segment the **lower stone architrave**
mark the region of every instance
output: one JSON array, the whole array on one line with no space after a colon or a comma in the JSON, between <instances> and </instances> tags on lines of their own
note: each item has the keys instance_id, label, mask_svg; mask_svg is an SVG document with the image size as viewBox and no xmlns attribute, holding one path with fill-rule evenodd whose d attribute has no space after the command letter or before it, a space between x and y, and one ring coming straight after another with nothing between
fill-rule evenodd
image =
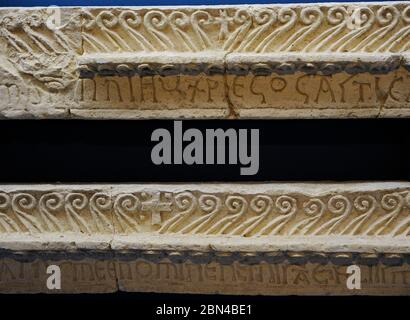
<instances>
[{"instance_id":1,"label":"lower stone architrave","mask_svg":"<svg viewBox=\"0 0 410 320\"><path fill-rule=\"evenodd\" d=\"M383 294L410 295L410 183L402 182L358 183L239 183L235 184L213 183L191 184L45 185L0 185L0 293L35 292L109 292L118 291L283 295L292 294ZM62 290L49 290L46 286L48 265L57 265L61 268ZM361 290L351 290L346 287L347 266L358 265L361 271Z\"/></svg>"}]
</instances>

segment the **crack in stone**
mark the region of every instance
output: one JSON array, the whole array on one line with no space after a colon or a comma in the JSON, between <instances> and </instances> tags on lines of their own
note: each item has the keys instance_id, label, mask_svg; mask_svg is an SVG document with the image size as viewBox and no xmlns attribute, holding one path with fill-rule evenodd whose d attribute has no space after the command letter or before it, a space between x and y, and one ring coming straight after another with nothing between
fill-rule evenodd
<instances>
[{"instance_id":1,"label":"crack in stone","mask_svg":"<svg viewBox=\"0 0 410 320\"><path fill-rule=\"evenodd\" d=\"M112 224L112 229L111 240L107 243L109 252L113 255L115 262L117 259L116 253L113 247L113 243L115 240L117 234L116 225L114 222L114 214L112 209L110 212ZM116 263L114 268L116 292L122 291L120 289L120 284L119 282L120 280L117 268L117 264ZM112 202L115 196L114 191L114 187L112 186L111 185L107 191L111 200ZM111 204L114 206L114 203Z\"/></svg>"},{"instance_id":2,"label":"crack in stone","mask_svg":"<svg viewBox=\"0 0 410 320\"><path fill-rule=\"evenodd\" d=\"M230 89L228 83L228 73L224 71L223 77L224 85L224 89L225 99L227 103L228 110L228 114L225 117L225 119L238 119L239 117L239 113L236 109L234 103L230 100L230 96L229 95ZM228 53L226 53L223 59L224 69L227 70L227 65L226 58Z\"/></svg>"}]
</instances>

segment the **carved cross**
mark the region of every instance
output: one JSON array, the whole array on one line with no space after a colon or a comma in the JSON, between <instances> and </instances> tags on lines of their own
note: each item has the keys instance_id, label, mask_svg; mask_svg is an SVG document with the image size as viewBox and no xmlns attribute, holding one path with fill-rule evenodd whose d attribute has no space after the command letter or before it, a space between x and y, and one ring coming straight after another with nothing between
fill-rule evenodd
<instances>
[{"instance_id":1,"label":"carved cross","mask_svg":"<svg viewBox=\"0 0 410 320\"><path fill-rule=\"evenodd\" d=\"M150 211L151 213L151 224L154 225L160 225L162 221L161 214L161 212L169 212L173 209L171 209L172 201L161 201L161 194L163 193L154 193L149 200L142 202L141 210L144 211ZM171 194L169 193L165 193L164 196L166 198L171 198Z\"/></svg>"},{"instance_id":2,"label":"carved cross","mask_svg":"<svg viewBox=\"0 0 410 320\"><path fill-rule=\"evenodd\" d=\"M216 23L220 24L220 31L218 37L219 40L224 40L228 37L229 33L229 26L232 22L233 21L233 17L230 17L226 11L227 10L220 10L220 14L219 17L215 17Z\"/></svg>"}]
</instances>

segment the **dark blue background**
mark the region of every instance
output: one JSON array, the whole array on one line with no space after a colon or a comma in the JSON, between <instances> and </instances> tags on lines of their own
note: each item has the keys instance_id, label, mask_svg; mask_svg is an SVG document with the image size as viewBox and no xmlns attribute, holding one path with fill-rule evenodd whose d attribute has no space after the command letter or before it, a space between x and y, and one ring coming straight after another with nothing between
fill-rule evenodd
<instances>
[{"instance_id":1,"label":"dark blue background","mask_svg":"<svg viewBox=\"0 0 410 320\"><path fill-rule=\"evenodd\" d=\"M314 0L0 0L0 6L46 6L50 5L69 6L140 6L163 5L194 5L217 4L255 4L278 3L297 3L332 2L356 2L351 0L316 1Z\"/></svg>"}]
</instances>

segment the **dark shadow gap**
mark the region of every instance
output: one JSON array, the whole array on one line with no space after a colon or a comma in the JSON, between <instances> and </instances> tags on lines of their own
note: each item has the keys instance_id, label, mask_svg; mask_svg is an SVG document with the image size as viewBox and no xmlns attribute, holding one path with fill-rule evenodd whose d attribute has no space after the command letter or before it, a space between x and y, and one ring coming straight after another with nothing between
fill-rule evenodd
<instances>
[{"instance_id":1,"label":"dark shadow gap","mask_svg":"<svg viewBox=\"0 0 410 320\"><path fill-rule=\"evenodd\" d=\"M260 168L257 175L249 176L240 176L240 165L154 165L151 160L151 149L157 142L151 142L151 133L158 128L166 128L172 132L173 128L173 121L160 121L154 120L136 121L32 120L9 120L0 122L0 165L2 169L0 176L0 183L83 182L130 182L239 181L302 181L333 180L337 181L356 180L408 180L410 176L410 146L409 137L410 119L358 119L354 120L254 120L183 121L183 129L196 128L200 130L222 128L249 129L257 127L260 131Z\"/></svg>"}]
</instances>

